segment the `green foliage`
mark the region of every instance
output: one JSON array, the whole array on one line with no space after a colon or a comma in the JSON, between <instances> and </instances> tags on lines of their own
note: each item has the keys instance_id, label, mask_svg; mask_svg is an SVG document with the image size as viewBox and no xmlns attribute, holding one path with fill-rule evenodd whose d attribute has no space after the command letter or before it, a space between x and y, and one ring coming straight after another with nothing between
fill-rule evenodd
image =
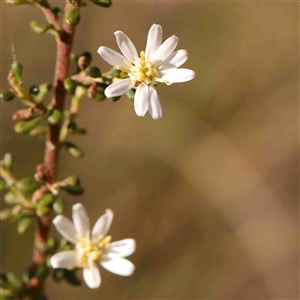
<instances>
[{"instance_id":1,"label":"green foliage","mask_svg":"<svg viewBox=\"0 0 300 300\"><path fill-rule=\"evenodd\" d=\"M14 129L16 133L23 134L27 133L37 126L40 121L40 117L35 117L30 120L26 121L20 121L15 124Z\"/></svg>"},{"instance_id":2,"label":"green foliage","mask_svg":"<svg viewBox=\"0 0 300 300\"><path fill-rule=\"evenodd\" d=\"M26 196L31 196L34 192L35 191L40 187L40 183L39 183L32 177L26 177L21 179L16 182L16 187Z\"/></svg>"},{"instance_id":3,"label":"green foliage","mask_svg":"<svg viewBox=\"0 0 300 300\"><path fill-rule=\"evenodd\" d=\"M69 26L74 27L78 25L80 21L81 18L79 9L75 7L74 6L71 10L70 9L66 15L65 20L65 21Z\"/></svg>"},{"instance_id":4,"label":"green foliage","mask_svg":"<svg viewBox=\"0 0 300 300\"><path fill-rule=\"evenodd\" d=\"M55 34L57 32L52 24L42 24L36 21L31 21L29 24L32 31L38 34L43 34L48 32L49 33Z\"/></svg>"},{"instance_id":5,"label":"green foliage","mask_svg":"<svg viewBox=\"0 0 300 300\"><path fill-rule=\"evenodd\" d=\"M90 0L90 1L99 6L106 7L110 7L112 5L112 1L110 0Z\"/></svg>"},{"instance_id":6,"label":"green foliage","mask_svg":"<svg viewBox=\"0 0 300 300\"><path fill-rule=\"evenodd\" d=\"M70 78L71 77L69 77L64 80L64 87L68 93L69 93L73 95L75 94L76 88L78 85L78 83Z\"/></svg>"},{"instance_id":7,"label":"green foliage","mask_svg":"<svg viewBox=\"0 0 300 300\"><path fill-rule=\"evenodd\" d=\"M17 223L17 230L19 234L24 234L30 227L32 223L32 218L28 217L24 217L20 219L19 220Z\"/></svg>"},{"instance_id":8,"label":"green foliage","mask_svg":"<svg viewBox=\"0 0 300 300\"><path fill-rule=\"evenodd\" d=\"M62 112L61 111L56 109L52 109L49 113L49 115L47 119L50 124L53 125L57 125L60 121L62 116Z\"/></svg>"},{"instance_id":9,"label":"green foliage","mask_svg":"<svg viewBox=\"0 0 300 300\"><path fill-rule=\"evenodd\" d=\"M67 148L71 155L76 158L83 157L84 155L84 153L74 144L70 142L63 142L63 144L62 145Z\"/></svg>"},{"instance_id":10,"label":"green foliage","mask_svg":"<svg viewBox=\"0 0 300 300\"><path fill-rule=\"evenodd\" d=\"M86 74L91 77L93 78L97 78L101 77L101 73L99 68L95 66L89 66L86 70Z\"/></svg>"},{"instance_id":11,"label":"green foliage","mask_svg":"<svg viewBox=\"0 0 300 300\"><path fill-rule=\"evenodd\" d=\"M0 92L0 99L4 102L8 102L14 99L15 97L15 95L10 91L8 90L4 90Z\"/></svg>"}]
</instances>

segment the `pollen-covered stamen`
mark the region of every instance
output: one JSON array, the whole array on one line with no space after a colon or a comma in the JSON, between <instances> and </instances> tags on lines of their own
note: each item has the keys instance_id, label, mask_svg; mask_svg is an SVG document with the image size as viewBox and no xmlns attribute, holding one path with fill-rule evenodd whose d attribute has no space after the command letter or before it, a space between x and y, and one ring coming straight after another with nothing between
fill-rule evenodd
<instances>
[{"instance_id":1,"label":"pollen-covered stamen","mask_svg":"<svg viewBox=\"0 0 300 300\"><path fill-rule=\"evenodd\" d=\"M128 65L128 68L120 66L116 66L116 68L128 74L129 77L135 82L136 86L140 84L141 83L145 83L149 85L153 85L157 84L156 78L158 74L158 68L154 67L154 63L146 59L145 58L145 52L141 50L140 54L140 58L136 59L134 63L129 67Z\"/></svg>"},{"instance_id":2,"label":"pollen-covered stamen","mask_svg":"<svg viewBox=\"0 0 300 300\"><path fill-rule=\"evenodd\" d=\"M90 263L91 262L99 260L99 259L103 253L103 249L111 240L111 236L106 236L106 237L101 240L101 241L96 243L87 238L84 238L79 241L76 245L77 254L78 256L78 260L77 267L83 267Z\"/></svg>"}]
</instances>

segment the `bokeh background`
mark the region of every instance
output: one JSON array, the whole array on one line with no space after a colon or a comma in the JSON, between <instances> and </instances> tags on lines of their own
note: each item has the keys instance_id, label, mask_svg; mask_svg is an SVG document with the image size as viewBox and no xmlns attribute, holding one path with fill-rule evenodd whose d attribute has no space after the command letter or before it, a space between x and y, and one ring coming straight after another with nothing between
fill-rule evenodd
<instances>
[{"instance_id":1,"label":"bokeh background","mask_svg":"<svg viewBox=\"0 0 300 300\"><path fill-rule=\"evenodd\" d=\"M258 1L212 2L114 1L112 8L104 9L90 4L82 10L82 20L75 39L74 51L78 53L88 50L94 54L93 62L105 72L111 67L95 53L101 44L117 50L113 32L120 29L130 36L139 51L144 50L147 32L153 23L161 24L164 31L164 39L174 34L179 37L179 47L189 51L189 58L184 67L196 70L196 78L190 82L168 86L160 85L158 90L164 113L162 120L155 121L148 115L142 119L135 115L132 102L125 97L116 103L107 100L101 103L85 98L78 123L88 129L88 136L71 138L87 155L81 159L74 159L65 152L61 153L59 179L71 174L79 174L87 192L79 198L65 196L69 208L66 214L70 216L70 206L79 201L85 205L93 223L108 207L114 211L115 217L111 230L114 241L131 236L136 239L138 247L136 253L130 257L137 267L135 274L128 278L118 277L102 269L102 286L97 290L89 290L84 284L79 288L47 281L47 293L53 299L299 299L299 158L298 130L299 62L299 3L286 1ZM6 77L12 60L11 43L15 46L17 59L23 63L26 87L46 81L52 81L55 61L55 41L50 35L35 36L28 26L30 20L44 21L43 16L36 8L27 6L12 7L2 3L1 88L8 88ZM44 139L15 135L11 114L22 106L16 101L1 105L1 152L12 151L17 157L16 174L19 178L33 174L36 166L43 159ZM1 267L21 274L30 261L32 240L32 232L20 237L16 233L15 226L2 222L1 239ZM50 1L54 5L61 5L62 1Z\"/></svg>"}]
</instances>

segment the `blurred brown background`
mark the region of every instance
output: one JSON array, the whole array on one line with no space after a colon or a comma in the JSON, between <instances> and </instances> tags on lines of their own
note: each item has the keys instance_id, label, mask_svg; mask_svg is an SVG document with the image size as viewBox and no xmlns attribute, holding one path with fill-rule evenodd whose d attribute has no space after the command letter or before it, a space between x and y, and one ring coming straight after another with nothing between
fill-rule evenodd
<instances>
[{"instance_id":1,"label":"blurred brown background","mask_svg":"<svg viewBox=\"0 0 300 300\"><path fill-rule=\"evenodd\" d=\"M191 82L157 87L165 116L161 121L153 121L149 115L142 119L135 115L132 102L125 97L116 103L109 102L97 103L90 99L84 99L79 123L88 129L88 136L70 138L86 152L84 159L74 159L65 152L61 153L60 180L70 174L79 174L87 191L81 198L65 197L69 207L78 201L84 203L93 222L109 207L116 213L111 232L114 240L130 237L136 238L138 249L130 258L137 266L135 274L128 278L119 277L101 269L103 280L99 290L89 290L84 284L79 288L48 281L47 288L50 299L295 299L299 298L298 140L299 51L299 3L286 1L220 2L163 2L115 1L111 8L105 9L90 4L82 10L82 20L76 35L74 50L78 53L88 50L94 54L94 63L105 72L111 67L95 53L101 44L117 50L113 32L120 29L130 36L139 51L144 49L148 30L153 23L161 24L164 31L164 39L174 34L179 37L179 47L189 51L189 59L184 67L196 70L196 78ZM25 84L29 86L52 80L55 57L55 41L50 35L37 36L30 31L28 24L31 19L45 21L37 8L25 6L14 7L2 4L2 37L1 76L2 88L8 88L6 78L12 58L11 43L15 45L17 59L23 63ZM1 103L1 151L13 151L17 158L16 173L19 177L34 173L35 165L42 161L45 140L16 135L13 130L12 113L22 106L16 101L7 104ZM19 237L11 224L3 223L1 235L1 267L20 273L28 265L31 253L32 233ZM52 1L52 5L61 5L62 1Z\"/></svg>"}]
</instances>

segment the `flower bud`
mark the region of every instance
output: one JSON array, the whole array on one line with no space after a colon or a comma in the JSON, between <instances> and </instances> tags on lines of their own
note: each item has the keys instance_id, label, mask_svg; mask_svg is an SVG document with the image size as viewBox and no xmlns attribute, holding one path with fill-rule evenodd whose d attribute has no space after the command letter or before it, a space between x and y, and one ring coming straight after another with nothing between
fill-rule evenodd
<instances>
[{"instance_id":1,"label":"flower bud","mask_svg":"<svg viewBox=\"0 0 300 300\"><path fill-rule=\"evenodd\" d=\"M28 217L24 217L20 219L17 224L17 230L19 234L24 234L29 228L32 222L32 218Z\"/></svg>"},{"instance_id":2,"label":"flower bud","mask_svg":"<svg viewBox=\"0 0 300 300\"><path fill-rule=\"evenodd\" d=\"M72 156L77 158L79 157L83 157L84 155L82 151L74 144L69 142L64 142L63 144L69 151Z\"/></svg>"},{"instance_id":3,"label":"flower bud","mask_svg":"<svg viewBox=\"0 0 300 300\"><path fill-rule=\"evenodd\" d=\"M0 92L0 98L3 102L7 102L13 100L15 96L11 91L7 90L4 90Z\"/></svg>"},{"instance_id":4,"label":"flower bud","mask_svg":"<svg viewBox=\"0 0 300 300\"><path fill-rule=\"evenodd\" d=\"M106 7L110 7L112 5L112 1L110 0L92 0L90 1L99 6Z\"/></svg>"},{"instance_id":5,"label":"flower bud","mask_svg":"<svg viewBox=\"0 0 300 300\"><path fill-rule=\"evenodd\" d=\"M70 78L71 77L69 77L64 80L64 87L68 93L69 93L73 95L75 94L76 87L78 86L78 83Z\"/></svg>"},{"instance_id":6,"label":"flower bud","mask_svg":"<svg viewBox=\"0 0 300 300\"><path fill-rule=\"evenodd\" d=\"M80 12L78 8L73 7L73 8L69 10L67 14L66 13L65 21L69 26L73 27L78 25L80 21Z\"/></svg>"},{"instance_id":7,"label":"flower bud","mask_svg":"<svg viewBox=\"0 0 300 300\"><path fill-rule=\"evenodd\" d=\"M6 168L11 169L12 169L13 165L15 161L15 157L10 153L5 153L3 158L2 162Z\"/></svg>"},{"instance_id":8,"label":"flower bud","mask_svg":"<svg viewBox=\"0 0 300 300\"><path fill-rule=\"evenodd\" d=\"M93 78L97 78L101 77L101 73L98 67L94 66L89 66L86 70L86 74L91 77Z\"/></svg>"},{"instance_id":9,"label":"flower bud","mask_svg":"<svg viewBox=\"0 0 300 300\"><path fill-rule=\"evenodd\" d=\"M27 133L37 126L40 120L39 116L28 121L21 121L16 123L14 127L15 132L21 134Z\"/></svg>"},{"instance_id":10,"label":"flower bud","mask_svg":"<svg viewBox=\"0 0 300 300\"><path fill-rule=\"evenodd\" d=\"M22 73L22 64L21 64L15 60L14 60L11 66L11 70L16 77L19 78L21 77Z\"/></svg>"},{"instance_id":11,"label":"flower bud","mask_svg":"<svg viewBox=\"0 0 300 300\"><path fill-rule=\"evenodd\" d=\"M56 214L61 214L63 213L65 209L65 205L63 201L60 197L58 197L53 204L53 209Z\"/></svg>"},{"instance_id":12,"label":"flower bud","mask_svg":"<svg viewBox=\"0 0 300 300\"><path fill-rule=\"evenodd\" d=\"M56 109L52 109L50 112L50 113L47 119L50 124L52 125L56 125L60 122L62 114L62 112Z\"/></svg>"}]
</instances>

